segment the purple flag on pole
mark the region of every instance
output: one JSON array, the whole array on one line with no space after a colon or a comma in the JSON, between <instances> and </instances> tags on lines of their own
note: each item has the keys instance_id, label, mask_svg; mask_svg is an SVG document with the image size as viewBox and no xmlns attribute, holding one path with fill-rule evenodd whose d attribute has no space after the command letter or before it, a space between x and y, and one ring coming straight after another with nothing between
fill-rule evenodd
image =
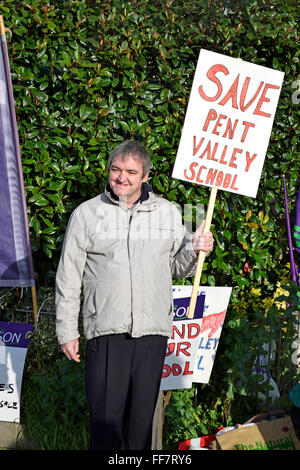
<instances>
[{"instance_id":1,"label":"purple flag on pole","mask_svg":"<svg viewBox=\"0 0 300 470\"><path fill-rule=\"evenodd\" d=\"M30 243L24 186L18 134L9 64L5 34L1 34L0 61L0 287L34 286L34 280L31 249Z\"/></svg>"},{"instance_id":2,"label":"purple flag on pole","mask_svg":"<svg viewBox=\"0 0 300 470\"><path fill-rule=\"evenodd\" d=\"M298 193L296 202L296 206L294 224L294 228L293 235L295 243L295 249L299 254L300 252L300 184L299 186Z\"/></svg>"}]
</instances>

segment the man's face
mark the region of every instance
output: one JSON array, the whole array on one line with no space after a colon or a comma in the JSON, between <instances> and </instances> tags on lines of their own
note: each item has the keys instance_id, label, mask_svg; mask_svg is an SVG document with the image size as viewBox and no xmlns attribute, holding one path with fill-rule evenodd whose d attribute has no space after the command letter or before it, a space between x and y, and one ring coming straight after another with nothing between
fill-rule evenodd
<instances>
[{"instance_id":1,"label":"man's face","mask_svg":"<svg viewBox=\"0 0 300 470\"><path fill-rule=\"evenodd\" d=\"M140 196L142 183L147 181L149 173L143 176L143 167L142 162L139 158L135 158L130 154L123 158L121 156L117 156L113 161L110 167L109 176L109 184L115 195L119 197L119 199L125 201L129 208Z\"/></svg>"}]
</instances>

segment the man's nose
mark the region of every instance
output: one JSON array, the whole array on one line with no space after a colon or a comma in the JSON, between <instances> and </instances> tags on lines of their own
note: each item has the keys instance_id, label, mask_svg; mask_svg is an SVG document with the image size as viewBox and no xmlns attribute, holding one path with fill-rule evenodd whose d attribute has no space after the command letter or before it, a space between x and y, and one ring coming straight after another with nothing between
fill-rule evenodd
<instances>
[{"instance_id":1,"label":"man's nose","mask_svg":"<svg viewBox=\"0 0 300 470\"><path fill-rule=\"evenodd\" d=\"M122 171L121 170L118 176L118 180L121 182L124 182L126 179L126 173Z\"/></svg>"}]
</instances>

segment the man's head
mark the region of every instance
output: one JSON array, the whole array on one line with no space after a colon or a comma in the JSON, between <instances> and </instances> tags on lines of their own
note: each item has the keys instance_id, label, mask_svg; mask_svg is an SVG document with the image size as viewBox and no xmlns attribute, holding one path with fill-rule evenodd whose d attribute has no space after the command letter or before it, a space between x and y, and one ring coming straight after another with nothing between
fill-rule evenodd
<instances>
[{"instance_id":1,"label":"man's head","mask_svg":"<svg viewBox=\"0 0 300 470\"><path fill-rule=\"evenodd\" d=\"M111 164L114 159L119 156L124 160L129 154L135 159L142 161L143 171L143 176L149 173L149 172L152 167L152 162L148 153L146 149L140 142L136 141L125 141L114 148L111 153L108 160L108 168L110 171Z\"/></svg>"},{"instance_id":2,"label":"man's head","mask_svg":"<svg viewBox=\"0 0 300 470\"><path fill-rule=\"evenodd\" d=\"M109 174L109 184L115 195L126 201L129 208L140 196L142 184L147 181L152 162L146 149L141 143L133 141L126 141L113 149L108 160Z\"/></svg>"}]
</instances>

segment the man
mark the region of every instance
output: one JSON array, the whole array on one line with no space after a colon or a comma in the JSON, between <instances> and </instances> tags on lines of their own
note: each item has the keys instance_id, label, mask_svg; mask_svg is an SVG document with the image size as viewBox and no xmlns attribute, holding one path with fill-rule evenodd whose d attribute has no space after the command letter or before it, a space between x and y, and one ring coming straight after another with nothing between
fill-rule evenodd
<instances>
[{"instance_id":1,"label":"man","mask_svg":"<svg viewBox=\"0 0 300 470\"><path fill-rule=\"evenodd\" d=\"M85 378L90 417L91 449L130 450L144 450L151 449L152 422L160 385L160 381L168 337L171 333L173 314L172 289L172 278L193 276L199 249L209 252L213 246L212 233L203 234L203 224L191 240L182 224L181 215L175 205L153 193L147 181L152 164L147 151L139 142L127 141L114 148L109 159L109 179L104 193L79 205L72 214L68 226L56 277L56 299L57 333L62 350L69 359L79 362L78 317L80 306L80 292L83 284L84 301L82 308L84 331L86 341Z\"/></svg>"}]
</instances>

